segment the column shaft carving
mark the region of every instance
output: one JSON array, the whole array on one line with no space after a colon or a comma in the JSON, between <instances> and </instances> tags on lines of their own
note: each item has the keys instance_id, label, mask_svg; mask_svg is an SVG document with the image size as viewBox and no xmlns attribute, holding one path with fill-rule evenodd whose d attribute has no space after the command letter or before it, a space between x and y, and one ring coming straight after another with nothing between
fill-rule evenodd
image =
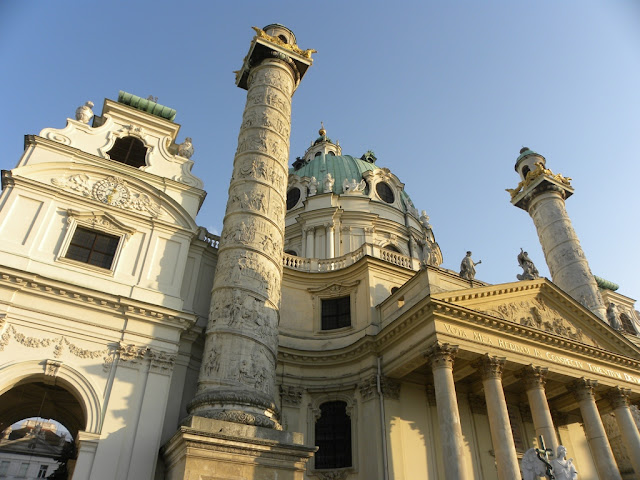
<instances>
[{"instance_id":1,"label":"column shaft carving","mask_svg":"<svg viewBox=\"0 0 640 480\"><path fill-rule=\"evenodd\" d=\"M597 386L597 381L590 380L583 378L571 383L568 388L574 395L578 402L583 420L586 435L591 451L594 456L594 461L600 478L605 478L609 480L622 480L598 410L595 400L594 388Z\"/></svg>"},{"instance_id":2,"label":"column shaft carving","mask_svg":"<svg viewBox=\"0 0 640 480\"><path fill-rule=\"evenodd\" d=\"M275 404L275 377L282 268L282 260L291 114L291 98L296 86L295 72L282 54L282 58L266 57L252 64L247 80L247 99L240 131L219 250L219 257L214 283L205 347L196 396L189 405L189 414L279 429L278 414Z\"/></svg>"},{"instance_id":3,"label":"column shaft carving","mask_svg":"<svg viewBox=\"0 0 640 480\"><path fill-rule=\"evenodd\" d=\"M554 456L558 446L559 445L552 418L545 392L546 376L548 368L538 367L531 365L522 369L517 375L524 383L529 403L530 410L537 438L542 435L546 446L552 449L551 455Z\"/></svg>"},{"instance_id":4,"label":"column shaft carving","mask_svg":"<svg viewBox=\"0 0 640 480\"><path fill-rule=\"evenodd\" d=\"M607 398L614 410L616 421L624 441L624 444L635 472L637 475L640 471L640 435L629 406L629 397L631 390L617 387L608 391Z\"/></svg>"},{"instance_id":5,"label":"column shaft carving","mask_svg":"<svg viewBox=\"0 0 640 480\"><path fill-rule=\"evenodd\" d=\"M454 360L459 347L437 342L425 354L429 361L433 371L435 395L442 449L444 459L446 480L463 480L467 479L464 457L464 447L452 369Z\"/></svg>"},{"instance_id":6,"label":"column shaft carving","mask_svg":"<svg viewBox=\"0 0 640 480\"><path fill-rule=\"evenodd\" d=\"M514 440L502 384L502 374L505 363L504 358L487 355L474 364L481 374L484 390L492 440L495 453L498 480L512 480L520 477L520 472Z\"/></svg>"}]
</instances>

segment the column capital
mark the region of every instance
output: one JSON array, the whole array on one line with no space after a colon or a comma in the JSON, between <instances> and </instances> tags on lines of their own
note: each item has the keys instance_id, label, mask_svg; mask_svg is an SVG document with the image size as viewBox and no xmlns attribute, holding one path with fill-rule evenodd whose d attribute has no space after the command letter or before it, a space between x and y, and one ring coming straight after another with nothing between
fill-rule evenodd
<instances>
[{"instance_id":1,"label":"column capital","mask_svg":"<svg viewBox=\"0 0 640 480\"><path fill-rule=\"evenodd\" d=\"M437 342L431 346L423 353L428 360L433 368L444 367L452 369L453 367L454 360L459 348L458 346L447 343Z\"/></svg>"},{"instance_id":2,"label":"column capital","mask_svg":"<svg viewBox=\"0 0 640 480\"><path fill-rule=\"evenodd\" d=\"M490 356L489 354L486 354L481 358L472 364L480 373L483 380L494 378L501 379L506 359L505 357Z\"/></svg>"},{"instance_id":3,"label":"column capital","mask_svg":"<svg viewBox=\"0 0 640 480\"><path fill-rule=\"evenodd\" d=\"M591 380L583 377L568 384L567 388L569 392L573 393L577 401L583 401L581 400L591 399L595 400L594 388L598 385L597 380Z\"/></svg>"},{"instance_id":4,"label":"column capital","mask_svg":"<svg viewBox=\"0 0 640 480\"><path fill-rule=\"evenodd\" d=\"M525 385L525 390L530 390L535 388L539 388L544 389L546 384L546 376L548 372L548 368L538 366L530 365L523 368L518 372L516 373L516 377L522 380Z\"/></svg>"},{"instance_id":5,"label":"column capital","mask_svg":"<svg viewBox=\"0 0 640 480\"><path fill-rule=\"evenodd\" d=\"M620 407L629 407L629 397L631 393L631 390L617 386L617 387L612 388L605 393L606 397L614 410Z\"/></svg>"}]
</instances>

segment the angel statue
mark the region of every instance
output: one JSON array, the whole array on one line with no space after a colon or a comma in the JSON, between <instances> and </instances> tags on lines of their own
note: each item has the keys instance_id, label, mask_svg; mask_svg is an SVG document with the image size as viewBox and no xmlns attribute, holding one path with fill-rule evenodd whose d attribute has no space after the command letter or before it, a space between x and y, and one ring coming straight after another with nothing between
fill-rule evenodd
<instances>
[{"instance_id":1,"label":"angel statue","mask_svg":"<svg viewBox=\"0 0 640 480\"><path fill-rule=\"evenodd\" d=\"M537 456L537 448L531 448L524 453L520 465L523 480L538 480L539 477L546 477L547 466L543 460Z\"/></svg>"},{"instance_id":2,"label":"angel statue","mask_svg":"<svg viewBox=\"0 0 640 480\"><path fill-rule=\"evenodd\" d=\"M539 273L532 260L528 257L528 253L521 248L521 252L518 254L517 259L520 266L523 270L523 274L517 274L517 280L530 280L534 279L539 278Z\"/></svg>"}]
</instances>

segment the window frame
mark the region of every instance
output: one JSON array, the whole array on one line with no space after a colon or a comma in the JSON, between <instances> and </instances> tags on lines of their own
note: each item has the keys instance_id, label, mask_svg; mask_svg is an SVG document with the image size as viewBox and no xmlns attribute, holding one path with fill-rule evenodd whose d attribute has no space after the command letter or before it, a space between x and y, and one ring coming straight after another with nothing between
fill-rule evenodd
<instances>
[{"instance_id":1,"label":"window frame","mask_svg":"<svg viewBox=\"0 0 640 480\"><path fill-rule=\"evenodd\" d=\"M360 280L356 280L352 282L334 283L318 288L310 288L306 290L311 294L313 309L313 330L316 335L325 336L335 334L343 336L345 332L355 329L357 318L357 290ZM334 329L326 330L322 330L322 300L339 298L350 296L350 325Z\"/></svg>"},{"instance_id":2,"label":"window frame","mask_svg":"<svg viewBox=\"0 0 640 480\"><path fill-rule=\"evenodd\" d=\"M111 216L101 212L88 212L84 213L72 210L67 210L67 230L58 254L56 261L91 271L113 276L115 272L124 246L129 237L135 233L135 230L126 226ZM118 244L114 253L112 262L110 268L106 268L89 263L66 257L77 228L81 228L87 230L112 236L118 238Z\"/></svg>"},{"instance_id":3,"label":"window frame","mask_svg":"<svg viewBox=\"0 0 640 480\"><path fill-rule=\"evenodd\" d=\"M308 438L312 439L312 444L316 445L316 423L321 414L321 405L329 402L340 401L346 403L346 413L351 422L351 466L338 468L316 468L315 461L315 455L311 458L308 464L309 471L311 475L323 472L346 472L349 474L354 474L358 472L358 422L357 414L358 410L356 401L352 390L347 392L343 390L313 395L309 406L308 415Z\"/></svg>"},{"instance_id":4,"label":"window frame","mask_svg":"<svg viewBox=\"0 0 640 480\"><path fill-rule=\"evenodd\" d=\"M347 328L352 326L351 303L351 295L346 295L348 296L323 298L320 300L321 304L321 330L325 332L335 330ZM329 301L336 310L334 314L327 313L325 317L325 305L329 306ZM325 325L325 320L335 322L336 326L334 327L329 327ZM348 320L348 324L343 324L346 317ZM344 312L340 310L344 308Z\"/></svg>"}]
</instances>

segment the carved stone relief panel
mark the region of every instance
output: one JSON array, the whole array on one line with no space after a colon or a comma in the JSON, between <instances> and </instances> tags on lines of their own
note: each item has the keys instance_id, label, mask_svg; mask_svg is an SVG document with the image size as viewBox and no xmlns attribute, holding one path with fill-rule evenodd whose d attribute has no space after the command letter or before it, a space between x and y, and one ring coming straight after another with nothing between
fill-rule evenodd
<instances>
[{"instance_id":1,"label":"carved stone relief panel","mask_svg":"<svg viewBox=\"0 0 640 480\"><path fill-rule=\"evenodd\" d=\"M536 328L547 332L552 333L593 346L598 346L596 341L586 335L581 329L576 327L571 324L556 310L548 305L542 299L536 298L525 301L513 302L500 305L484 312L506 320L510 320L525 326Z\"/></svg>"}]
</instances>

